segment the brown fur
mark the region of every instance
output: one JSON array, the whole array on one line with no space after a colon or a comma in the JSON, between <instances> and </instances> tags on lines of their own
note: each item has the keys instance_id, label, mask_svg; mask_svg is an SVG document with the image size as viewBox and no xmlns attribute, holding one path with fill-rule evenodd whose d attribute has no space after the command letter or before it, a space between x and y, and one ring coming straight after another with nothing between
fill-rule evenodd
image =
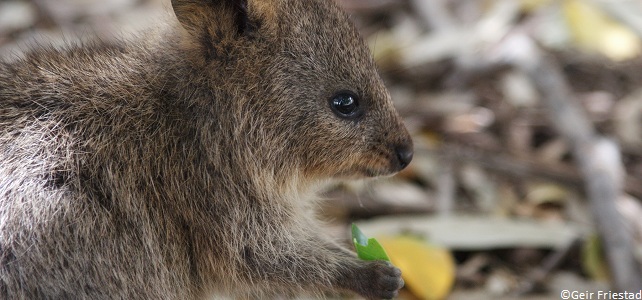
<instances>
[{"instance_id":1,"label":"brown fur","mask_svg":"<svg viewBox=\"0 0 642 300\"><path fill-rule=\"evenodd\" d=\"M314 191L318 184L332 178L357 178L391 174L403 168L395 151L412 149L410 139L394 109L365 46L343 12L328 0L257 0L241 1L173 0L172 4L179 21L141 38L114 44L99 43L62 50L39 48L14 63L0 63L0 299L194 299L217 293L256 298L307 292L318 293L330 290L351 290L369 298L393 297L402 284L398 270L383 262L362 262L317 231L320 225L312 213ZM358 94L365 113L360 120L344 120L331 111L327 100L339 90L350 90Z\"/></svg>"}]
</instances>

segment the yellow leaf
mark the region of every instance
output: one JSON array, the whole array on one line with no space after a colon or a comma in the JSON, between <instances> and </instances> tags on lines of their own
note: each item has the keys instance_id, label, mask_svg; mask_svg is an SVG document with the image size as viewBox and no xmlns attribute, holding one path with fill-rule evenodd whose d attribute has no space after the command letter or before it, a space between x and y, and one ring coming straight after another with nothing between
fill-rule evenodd
<instances>
[{"instance_id":1,"label":"yellow leaf","mask_svg":"<svg viewBox=\"0 0 642 300\"><path fill-rule=\"evenodd\" d=\"M630 59L640 54L642 48L640 40L632 30L608 17L601 10L585 1L579 0L566 0L563 5L564 15L569 27L571 34L580 47L593 51L599 52L616 61Z\"/></svg>"},{"instance_id":2,"label":"yellow leaf","mask_svg":"<svg viewBox=\"0 0 642 300\"><path fill-rule=\"evenodd\" d=\"M598 235L593 235L588 238L584 243L583 248L581 254L582 262L582 266L584 270L592 279L597 280L605 281L609 280L609 271L603 253L602 245Z\"/></svg>"},{"instance_id":3,"label":"yellow leaf","mask_svg":"<svg viewBox=\"0 0 642 300\"><path fill-rule=\"evenodd\" d=\"M418 239L406 236L398 237L384 237L378 238L379 243L385 248L392 263L394 265L401 269L403 278L407 287L413 294L422 299L429 300L445 299L451 289L455 279L456 267L451 253L446 249L433 245L427 243Z\"/></svg>"}]
</instances>

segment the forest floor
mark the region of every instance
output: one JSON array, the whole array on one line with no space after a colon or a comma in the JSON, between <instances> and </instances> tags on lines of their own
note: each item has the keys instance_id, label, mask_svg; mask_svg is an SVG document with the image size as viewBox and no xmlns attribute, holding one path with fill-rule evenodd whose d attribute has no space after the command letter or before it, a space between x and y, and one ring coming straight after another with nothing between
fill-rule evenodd
<instances>
[{"instance_id":1,"label":"forest floor","mask_svg":"<svg viewBox=\"0 0 642 300\"><path fill-rule=\"evenodd\" d=\"M623 1L608 6L599 0L538 1L488 0L341 0L368 42L396 106L416 142L413 164L395 177L368 182L346 183L328 189L321 214L328 219L333 234L347 242L350 222L356 222L365 233L397 245L401 236L411 236L426 248L412 243L402 247L391 246L389 253L395 263L407 259L404 274L408 286L400 297L404 299L564 299L565 291L587 294L584 299L600 299L597 294L612 291L640 292L642 256L642 42L642 5L635 1ZM125 32L135 32L171 16L169 0L16 0L0 2L0 58L14 58L32 45L98 37L109 40Z\"/></svg>"}]
</instances>

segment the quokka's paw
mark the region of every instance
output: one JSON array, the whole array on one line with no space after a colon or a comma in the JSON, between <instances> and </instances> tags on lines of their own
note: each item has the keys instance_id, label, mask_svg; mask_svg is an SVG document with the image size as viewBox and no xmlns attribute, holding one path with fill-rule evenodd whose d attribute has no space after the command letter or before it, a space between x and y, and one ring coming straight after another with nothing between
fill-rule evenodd
<instances>
[{"instance_id":1,"label":"quokka's paw","mask_svg":"<svg viewBox=\"0 0 642 300\"><path fill-rule=\"evenodd\" d=\"M368 262L364 262L358 270L354 274L354 285L351 289L360 294L368 299L391 299L397 297L399 290L404 286L404 282L401 276L401 271L390 263L385 261L370 261Z\"/></svg>"}]
</instances>

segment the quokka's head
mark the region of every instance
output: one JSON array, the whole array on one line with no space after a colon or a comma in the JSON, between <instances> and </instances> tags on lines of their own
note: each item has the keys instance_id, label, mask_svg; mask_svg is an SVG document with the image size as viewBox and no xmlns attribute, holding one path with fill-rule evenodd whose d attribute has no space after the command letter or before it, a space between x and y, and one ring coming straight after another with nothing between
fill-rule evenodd
<instances>
[{"instance_id":1,"label":"quokka's head","mask_svg":"<svg viewBox=\"0 0 642 300\"><path fill-rule=\"evenodd\" d=\"M172 6L186 34L183 43L194 64L202 66L204 76L223 76L229 91L221 91L220 82L209 87L219 103L217 109L225 108L234 118L235 133L239 133L257 162L264 161L269 164L296 168L308 178L358 178L394 174L409 165L413 155L412 139L394 108L388 92L379 76L368 48L344 12L331 0L172 0Z\"/></svg>"}]
</instances>

